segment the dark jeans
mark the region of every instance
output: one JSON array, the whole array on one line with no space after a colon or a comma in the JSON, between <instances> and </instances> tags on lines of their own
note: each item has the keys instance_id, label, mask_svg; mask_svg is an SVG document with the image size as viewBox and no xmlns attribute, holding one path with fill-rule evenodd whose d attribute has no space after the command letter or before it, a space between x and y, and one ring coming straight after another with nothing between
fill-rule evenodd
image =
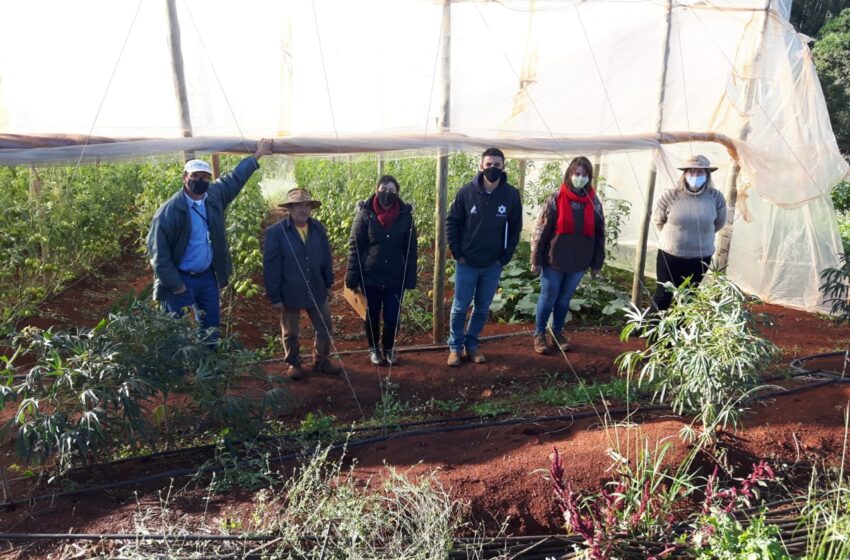
<instances>
[{"instance_id":1,"label":"dark jeans","mask_svg":"<svg viewBox=\"0 0 850 560\"><path fill-rule=\"evenodd\" d=\"M180 294L171 294L164 302L167 311L182 317L184 308L190 307L201 324L203 329L215 328L216 330L212 337L214 341L218 339L218 330L220 326L220 307L219 290L215 275L211 268L198 276L191 276L181 272L181 278L187 290Z\"/></svg>"},{"instance_id":2,"label":"dark jeans","mask_svg":"<svg viewBox=\"0 0 850 560\"><path fill-rule=\"evenodd\" d=\"M314 307L305 309L315 331L315 339L313 353L314 364L318 364L327 359L331 349L331 316L327 299L318 308ZM284 358L285 363L301 368L299 337L301 309L284 307L281 316L282 339L285 353Z\"/></svg>"},{"instance_id":3,"label":"dark jeans","mask_svg":"<svg viewBox=\"0 0 850 560\"><path fill-rule=\"evenodd\" d=\"M658 249L656 265L657 285L655 294L653 298L653 306L660 311L668 309L672 300L672 293L666 290L660 283L664 282L670 282L679 287L687 277L692 277L691 284L698 285L702 280L711 263L711 256L696 258L680 258Z\"/></svg>"},{"instance_id":4,"label":"dark jeans","mask_svg":"<svg viewBox=\"0 0 850 560\"><path fill-rule=\"evenodd\" d=\"M400 304L403 291L402 287L388 287L366 286L365 290L368 306L368 314L365 324L368 345L374 350L378 350L377 341L380 334L382 348L386 351L394 348L394 343L398 328L399 320ZM380 331L380 319L383 310L383 332Z\"/></svg>"}]
</instances>

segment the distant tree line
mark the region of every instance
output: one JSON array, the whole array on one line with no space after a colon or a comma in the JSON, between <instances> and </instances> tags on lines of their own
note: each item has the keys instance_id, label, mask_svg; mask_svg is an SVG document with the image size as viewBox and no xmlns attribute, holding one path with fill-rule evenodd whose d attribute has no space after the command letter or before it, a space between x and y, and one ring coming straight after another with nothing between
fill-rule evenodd
<instances>
[{"instance_id":1,"label":"distant tree line","mask_svg":"<svg viewBox=\"0 0 850 560\"><path fill-rule=\"evenodd\" d=\"M824 94L833 129L840 150L846 157L850 157L850 0L804 0L793 3L790 20L800 32L815 39L813 54L818 74Z\"/></svg>"}]
</instances>

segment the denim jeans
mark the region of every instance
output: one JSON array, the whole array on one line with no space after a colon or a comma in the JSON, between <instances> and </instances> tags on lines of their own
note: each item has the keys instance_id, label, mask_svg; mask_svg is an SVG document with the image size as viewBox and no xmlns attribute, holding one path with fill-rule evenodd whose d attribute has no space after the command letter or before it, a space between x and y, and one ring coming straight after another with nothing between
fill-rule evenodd
<instances>
[{"instance_id":1,"label":"denim jeans","mask_svg":"<svg viewBox=\"0 0 850 560\"><path fill-rule=\"evenodd\" d=\"M464 348L471 352L479 346L479 336L487 320L491 303L498 287L502 269L501 263L497 261L490 266L481 268L459 263L456 267L454 298L450 316L450 332L448 345L451 351L460 352ZM473 307L472 312L467 325L466 316L471 303Z\"/></svg>"},{"instance_id":2,"label":"denim jeans","mask_svg":"<svg viewBox=\"0 0 850 560\"><path fill-rule=\"evenodd\" d=\"M569 273L564 273L547 266L543 265L540 276L541 288L540 296L537 303L535 324L536 334L544 334L551 314L552 318L552 328L554 333L560 333L563 329L569 309L571 299L580 281L584 275L585 271Z\"/></svg>"},{"instance_id":3,"label":"denim jeans","mask_svg":"<svg viewBox=\"0 0 850 560\"><path fill-rule=\"evenodd\" d=\"M402 294L402 287L388 287L366 286L365 290L368 306L368 313L365 325L367 341L371 349L378 350L378 340L380 331L380 318L383 310L383 332L381 337L381 343L383 350L387 351L394 348L395 337L398 327L400 305Z\"/></svg>"},{"instance_id":4,"label":"denim jeans","mask_svg":"<svg viewBox=\"0 0 850 560\"><path fill-rule=\"evenodd\" d=\"M203 329L215 328L217 332L212 336L213 340L218 340L218 330L220 326L220 308L219 289L215 275L212 268L198 276L191 276L181 272L181 278L187 290L180 294L172 294L165 300L165 307L168 312L182 316L184 308L188 307L192 308Z\"/></svg>"}]
</instances>

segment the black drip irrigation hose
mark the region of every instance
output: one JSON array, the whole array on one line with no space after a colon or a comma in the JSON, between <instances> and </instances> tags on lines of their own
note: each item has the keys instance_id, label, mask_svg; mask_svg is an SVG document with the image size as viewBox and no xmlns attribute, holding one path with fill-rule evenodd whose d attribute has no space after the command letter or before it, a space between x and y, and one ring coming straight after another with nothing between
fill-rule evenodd
<instances>
[{"instance_id":1,"label":"black drip irrigation hose","mask_svg":"<svg viewBox=\"0 0 850 560\"><path fill-rule=\"evenodd\" d=\"M358 447L397 439L457 431L529 423L536 423L558 421L572 421L599 415L597 411L587 411L574 414L538 417L528 419L516 418L456 425L438 428L405 431L364 438L331 445L330 450ZM142 477L63 492L39 495L0 503L0 511L21 505L96 492L123 488L169 478L178 478L219 472L225 469L225 465L209 465L196 468L186 468L174 469ZM753 397L753 401L766 400L796 394L832 384L850 382L850 378L844 378L828 372L814 372L804 371L788 377L780 376L764 379L787 379L816 373L828 379L790 389L783 389ZM653 406L629 410L625 409L611 409L606 412L612 416L627 416L631 414L664 411L672 411L669 406ZM303 451L268 458L270 463L282 463L296 459L304 455ZM443 419L432 423L457 421L459 419Z\"/></svg>"},{"instance_id":2,"label":"black drip irrigation hose","mask_svg":"<svg viewBox=\"0 0 850 560\"><path fill-rule=\"evenodd\" d=\"M839 375L843 377L845 375L839 373L821 369L815 370L809 370L802 365L806 362L817 359L842 356L845 358L845 362L850 362L850 349L843 351L821 353L798 357L791 361L790 365L793 369L802 373L807 373L820 372L835 375Z\"/></svg>"},{"instance_id":3,"label":"black drip irrigation hose","mask_svg":"<svg viewBox=\"0 0 850 560\"><path fill-rule=\"evenodd\" d=\"M416 430L412 430L376 436L329 445L330 450L348 449L405 438L493 427L560 421L570 421L597 416L597 411L586 411L574 414L537 417L531 418L513 418ZM36 502L76 496L88 493L118 489L142 484L158 480L216 473L225 469L225 465L209 465L198 468L179 468L132 479L56 493L44 494L0 503L0 511L20 505L31 504ZM609 409L606 414L613 416L624 416L640 413L671 410L666 406L653 406L644 408L630 409ZM303 451L268 458L270 464L287 462L304 456ZM243 462L237 462L236 467L242 466Z\"/></svg>"},{"instance_id":4,"label":"black drip irrigation hose","mask_svg":"<svg viewBox=\"0 0 850 560\"><path fill-rule=\"evenodd\" d=\"M511 425L557 421L572 421L599 415L595 410L566 415L546 416L527 419L517 418L462 424L438 428L405 431L364 438L331 445L330 450L358 447L397 439L457 431ZM44 494L0 503L0 512L21 505L103 491L129 487L167 478L178 478L219 472L225 469L225 465L209 465L198 468L186 468L174 469L142 477L63 492ZM795 394L832 384L850 382L850 378L845 378L830 372L802 370L789 377L779 375L763 381L786 379L808 375L828 376L825 380L791 389L783 389L754 397L754 401L771 399ZM612 416L626 416L640 412L672 411L669 406L652 406L647 408L625 409L612 409L605 412ZM436 424L461 421L465 419L478 419L478 417L465 417L460 419L456 418L408 423L407 426ZM303 451L269 458L269 463L281 463L293 460L304 455ZM184 450L161 451L159 456L179 452ZM146 456L131 458L127 460L157 457L157 453ZM521 335L526 333L512 333L508 335L495 335L501 337Z\"/></svg>"}]
</instances>

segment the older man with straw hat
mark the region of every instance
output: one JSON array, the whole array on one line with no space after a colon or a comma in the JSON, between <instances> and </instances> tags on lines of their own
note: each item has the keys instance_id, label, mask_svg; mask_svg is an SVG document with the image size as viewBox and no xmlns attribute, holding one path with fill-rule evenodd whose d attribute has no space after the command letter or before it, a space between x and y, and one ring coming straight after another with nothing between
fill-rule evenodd
<instances>
[{"instance_id":1,"label":"older man with straw hat","mask_svg":"<svg viewBox=\"0 0 850 560\"><path fill-rule=\"evenodd\" d=\"M285 354L284 361L289 365L286 374L293 380L301 379L305 374L301 361L298 337L301 311L305 310L315 330L315 340L313 353L313 372L336 375L342 370L329 359L331 348L331 317L328 302L328 293L333 283L332 256L327 234L323 225L311 217L312 211L321 205L306 189L298 188L289 190L281 206L289 211L289 215L266 230L264 250L264 279L266 291L273 308L281 312L282 337Z\"/></svg>"}]
</instances>

